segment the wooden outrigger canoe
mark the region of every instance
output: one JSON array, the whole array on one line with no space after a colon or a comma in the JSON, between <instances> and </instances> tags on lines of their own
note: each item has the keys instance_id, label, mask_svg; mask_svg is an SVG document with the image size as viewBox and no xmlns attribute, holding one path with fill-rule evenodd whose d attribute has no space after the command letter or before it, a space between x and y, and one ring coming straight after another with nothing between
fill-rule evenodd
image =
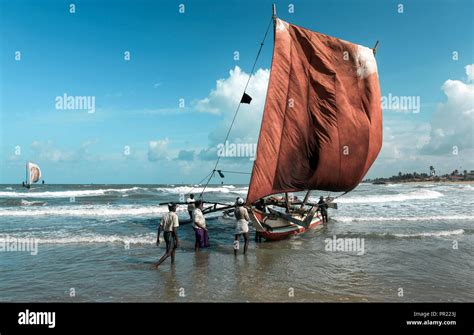
<instances>
[{"instance_id":1,"label":"wooden outrigger canoe","mask_svg":"<svg viewBox=\"0 0 474 335\"><path fill-rule=\"evenodd\" d=\"M294 25L278 18L273 4L274 47L269 81L256 153L245 203L250 210L251 219L258 234L268 240L276 240L306 231L321 224L322 218L318 210L321 205L308 203L311 190L348 193L360 183L377 157L382 145L382 115L380 87L375 55L378 41L372 49ZM250 103L249 95L245 91L251 78L267 32L262 42L242 97L234 115L235 121L241 103ZM217 169L220 159L219 155L215 166L208 176L206 185L201 193L201 200L205 189L216 173L223 179L222 171ZM303 202L290 202L288 192L306 192ZM228 204L218 209L216 203L213 208L207 209L206 214L234 207ZM335 204L327 198L322 205L334 208ZM274 202L273 195L284 194L285 198ZM233 121L223 143L227 141L234 122ZM266 206L282 207L284 211L276 210Z\"/></svg>"},{"instance_id":2,"label":"wooden outrigger canoe","mask_svg":"<svg viewBox=\"0 0 474 335\"><path fill-rule=\"evenodd\" d=\"M310 229L322 224L323 220L320 213L315 211L312 211L301 214L296 213L292 214L286 214L275 210L269 209L269 213L265 213L257 209L253 209L250 213L250 218L257 233L267 240L274 241L283 239L293 235L301 234Z\"/></svg>"}]
</instances>

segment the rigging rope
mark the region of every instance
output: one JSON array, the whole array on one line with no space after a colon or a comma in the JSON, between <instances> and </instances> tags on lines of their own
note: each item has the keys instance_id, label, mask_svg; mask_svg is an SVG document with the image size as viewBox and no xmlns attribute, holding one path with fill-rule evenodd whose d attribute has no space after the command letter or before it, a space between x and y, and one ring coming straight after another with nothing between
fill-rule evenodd
<instances>
[{"instance_id":1,"label":"rigging rope","mask_svg":"<svg viewBox=\"0 0 474 335\"><path fill-rule=\"evenodd\" d=\"M333 198L332 201L333 201L339 198L340 197L341 197L347 194L348 193L350 192L348 191L345 192Z\"/></svg>"},{"instance_id":2,"label":"rigging rope","mask_svg":"<svg viewBox=\"0 0 474 335\"><path fill-rule=\"evenodd\" d=\"M232 171L222 170L218 170L216 171L226 172L224 173L239 174L244 174L251 175L251 173L249 172L244 172Z\"/></svg>"},{"instance_id":3,"label":"rigging rope","mask_svg":"<svg viewBox=\"0 0 474 335\"><path fill-rule=\"evenodd\" d=\"M194 189L198 186L206 179L207 179L212 172L211 172L208 174L196 184L194 185L197 185L193 187L189 192L190 195Z\"/></svg>"},{"instance_id":4,"label":"rigging rope","mask_svg":"<svg viewBox=\"0 0 474 335\"><path fill-rule=\"evenodd\" d=\"M261 43L251 70L250 74L244 89L244 93L245 93L249 84L251 78L254 72L256 64L260 55L262 49L267 36L271 25L275 17L272 16L267 28L265 34ZM211 180L215 174L218 164L220 160L221 156L218 155L214 168L211 172L209 177L200 195L201 199L205 190L209 184ZM228 140L230 133L235 121L241 105L241 101L240 100L236 109L230 126L228 130L224 141L223 142L224 144ZM206 176L204 179L208 178Z\"/></svg>"}]
</instances>

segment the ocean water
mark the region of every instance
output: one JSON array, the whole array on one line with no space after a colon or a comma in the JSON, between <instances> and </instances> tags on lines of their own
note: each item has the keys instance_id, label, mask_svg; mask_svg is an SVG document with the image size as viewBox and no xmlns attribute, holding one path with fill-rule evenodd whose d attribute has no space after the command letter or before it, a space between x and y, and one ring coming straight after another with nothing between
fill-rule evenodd
<instances>
[{"instance_id":1,"label":"ocean water","mask_svg":"<svg viewBox=\"0 0 474 335\"><path fill-rule=\"evenodd\" d=\"M164 243L155 247L157 226L160 218L167 210L165 206L158 206L158 202L179 201L181 195L191 191L191 187L175 185L39 185L28 191L17 185L0 185L0 301L27 302L65 301L70 302L95 301L99 302L228 301L396 301L404 302L474 301L474 212L474 185L466 184L361 184L352 192L337 199L338 210L329 210L330 221L327 226L278 242L254 243L252 230L248 255L234 258L232 249L234 221L216 214L207 219L212 247L195 254L193 247L194 237L190 225L180 226L181 245L173 266L168 259L157 271L150 267L164 252ZM241 185L218 185L207 188L204 200L231 203L239 196L245 197L248 187ZM356 238L364 243L363 253L346 250L328 250L329 240ZM14 241L38 241L38 252L5 250L8 242ZM180 218L187 218L186 208L182 206L177 210ZM314 193L314 201L321 194Z\"/></svg>"}]
</instances>

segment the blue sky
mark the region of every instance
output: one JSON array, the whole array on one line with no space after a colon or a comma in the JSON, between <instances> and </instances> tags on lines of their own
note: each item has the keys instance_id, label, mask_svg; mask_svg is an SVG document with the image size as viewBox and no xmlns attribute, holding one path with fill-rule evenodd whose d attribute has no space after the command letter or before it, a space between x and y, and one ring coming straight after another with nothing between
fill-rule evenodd
<instances>
[{"instance_id":1,"label":"blue sky","mask_svg":"<svg viewBox=\"0 0 474 335\"><path fill-rule=\"evenodd\" d=\"M213 162L199 154L222 140L236 101L222 101L211 93L220 79L238 92L240 86L231 86L233 77L239 84L249 72L271 14L271 1L58 1L1 1L0 132L0 183L19 183L23 178L25 161L31 160L41 165L47 183L193 183L202 179L213 166ZM409 113L392 110L384 110L385 139L381 155L369 173L369 177L390 175L402 171L423 171L433 164L443 173L458 168L474 169L472 150L472 113L467 116L472 100L472 85L465 67L473 63L473 1L298 1L276 1L278 17L291 23L370 47L380 40L377 58L382 95L419 96L421 101L420 113ZM231 140L254 140L264 94L254 96L254 105L243 107L248 109ZM55 97L64 95L95 96L97 110L92 114L82 110L55 110ZM273 36L269 35L256 68L270 69ZM251 166L249 159L228 159L222 161L222 168L250 172ZM247 183L248 175L228 175L225 181ZM220 112L206 112L201 102L208 98ZM461 150L454 157L448 148L458 143ZM450 87L461 92L461 103ZM130 51L130 61L124 61L124 51ZM74 15L68 11L71 2L76 6ZM404 4L404 13L398 13L398 3ZM185 4L185 13L179 13L180 3ZM288 13L289 4L294 4L294 13ZM15 60L16 51L21 51L21 60ZM234 60L234 51L239 51L240 60ZM458 52L458 60L451 59L454 51ZM185 108L179 108L180 99L184 99ZM22 150L20 155L14 154L17 146ZM130 149L130 155L124 155L125 146ZM443 122L453 124L445 130Z\"/></svg>"}]
</instances>

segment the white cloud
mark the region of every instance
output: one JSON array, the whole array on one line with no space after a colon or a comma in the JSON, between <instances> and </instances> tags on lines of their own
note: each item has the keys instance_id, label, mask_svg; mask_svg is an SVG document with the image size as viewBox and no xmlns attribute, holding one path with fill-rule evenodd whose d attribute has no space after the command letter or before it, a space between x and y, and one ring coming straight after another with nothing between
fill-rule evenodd
<instances>
[{"instance_id":1,"label":"white cloud","mask_svg":"<svg viewBox=\"0 0 474 335\"><path fill-rule=\"evenodd\" d=\"M209 135L211 149L224 141L228 129L231 123L236 109L242 97L249 75L236 66L234 69L229 71L229 77L224 79L217 80L216 87L212 90L208 96L196 102L194 106L197 111L202 112L210 113L222 116L222 120ZM230 135L229 141L240 143L256 143L258 139L258 134L261 122L270 72L268 69L259 69L252 77L246 91L252 98L251 104L242 104Z\"/></svg>"},{"instance_id":2,"label":"white cloud","mask_svg":"<svg viewBox=\"0 0 474 335\"><path fill-rule=\"evenodd\" d=\"M383 130L383 146L378 158L388 163L390 162L394 162L400 159L406 159L418 155L419 150L429 141L429 137L430 127L428 123L420 123L413 122L409 119L407 120L395 120L384 122L387 124Z\"/></svg>"},{"instance_id":3,"label":"white cloud","mask_svg":"<svg viewBox=\"0 0 474 335\"><path fill-rule=\"evenodd\" d=\"M167 138L165 139L153 141L149 141L148 152L148 160L151 161L167 160L168 158L168 147L169 141Z\"/></svg>"},{"instance_id":4,"label":"white cloud","mask_svg":"<svg viewBox=\"0 0 474 335\"><path fill-rule=\"evenodd\" d=\"M468 81L474 81L474 64L469 64L471 65L467 65L465 68L466 73L468 77Z\"/></svg>"},{"instance_id":5,"label":"white cloud","mask_svg":"<svg viewBox=\"0 0 474 335\"><path fill-rule=\"evenodd\" d=\"M447 97L447 101L438 105L437 110L433 113L431 122L424 121L419 114L393 116L384 119L384 136L382 150L368 177L384 176L410 171L429 172L429 166L434 165L438 172L449 172L461 166L470 169L474 163L473 158L468 154L474 151L472 139L473 125L473 84L454 80L448 80L441 86ZM218 80L215 87L208 95L193 105L200 112L212 113L221 117L221 121L216 123L216 127L209 135L209 146L195 155L200 158L195 163L216 159L216 146L224 141L227 130L232 120L235 109L240 101L248 75L236 66L226 78ZM253 99L250 105L242 104L235 123L230 135L229 141L235 143L257 143L270 71L260 69L251 80L247 92ZM221 161L221 165L237 164L234 169L245 171L251 169L251 164L243 166L244 161L233 159ZM458 145L461 154L453 158L451 149L453 145ZM469 73L474 66L465 67L468 78L473 77Z\"/></svg>"},{"instance_id":6,"label":"white cloud","mask_svg":"<svg viewBox=\"0 0 474 335\"><path fill-rule=\"evenodd\" d=\"M178 152L178 156L174 159L178 160L185 161L193 161L195 156L195 151L193 150L181 150Z\"/></svg>"},{"instance_id":7,"label":"white cloud","mask_svg":"<svg viewBox=\"0 0 474 335\"><path fill-rule=\"evenodd\" d=\"M474 148L473 137L474 111L474 83L465 83L461 81L448 79L443 85L442 89L447 97L446 103L441 103L433 114L431 124L430 142L424 148L424 153L447 153L452 151L454 146L458 147L460 151ZM465 67L468 76L472 81L472 71L474 64Z\"/></svg>"},{"instance_id":8,"label":"white cloud","mask_svg":"<svg viewBox=\"0 0 474 335\"><path fill-rule=\"evenodd\" d=\"M392 118L384 121L383 147L380 153L374 164L367 175L368 178L393 176L399 172L424 172L429 173L429 166L433 164L438 174L450 173L455 169L472 169L474 166L474 149L461 150L458 155L454 155L450 152L443 154L430 152L424 149L431 138L431 123L416 121L416 116L404 120L400 118L394 119Z\"/></svg>"},{"instance_id":9,"label":"white cloud","mask_svg":"<svg viewBox=\"0 0 474 335\"><path fill-rule=\"evenodd\" d=\"M447 98L446 102L439 104L432 116L431 122L420 121L415 114L405 117L391 115L391 118L384 118L384 127L383 144L381 152L370 171L369 177L396 175L397 171L408 172L428 172L429 165L434 165L438 173L447 173L457 169L472 169L474 162L473 126L474 122L474 84L455 80L446 80L442 87ZM453 151L453 146L457 146L458 152ZM469 65L465 70L468 75Z\"/></svg>"},{"instance_id":10,"label":"white cloud","mask_svg":"<svg viewBox=\"0 0 474 335\"><path fill-rule=\"evenodd\" d=\"M74 154L72 151L63 151L59 149L54 146L52 141L40 142L42 141L33 141L31 145L31 149L35 152L35 158L44 161L60 162L61 161L69 161L73 160Z\"/></svg>"},{"instance_id":11,"label":"white cloud","mask_svg":"<svg viewBox=\"0 0 474 335\"><path fill-rule=\"evenodd\" d=\"M201 160L210 161L214 161L218 158L217 153L217 146L213 147L211 147L203 149L199 152L198 156Z\"/></svg>"},{"instance_id":12,"label":"white cloud","mask_svg":"<svg viewBox=\"0 0 474 335\"><path fill-rule=\"evenodd\" d=\"M33 152L33 158L37 160L43 161L58 162L72 162L88 160L92 160L96 161L100 159L100 157L92 155L89 149L92 145L97 143L97 140L87 140L81 144L79 148L70 150L63 150L56 147L52 141L32 141L31 148Z\"/></svg>"}]
</instances>

